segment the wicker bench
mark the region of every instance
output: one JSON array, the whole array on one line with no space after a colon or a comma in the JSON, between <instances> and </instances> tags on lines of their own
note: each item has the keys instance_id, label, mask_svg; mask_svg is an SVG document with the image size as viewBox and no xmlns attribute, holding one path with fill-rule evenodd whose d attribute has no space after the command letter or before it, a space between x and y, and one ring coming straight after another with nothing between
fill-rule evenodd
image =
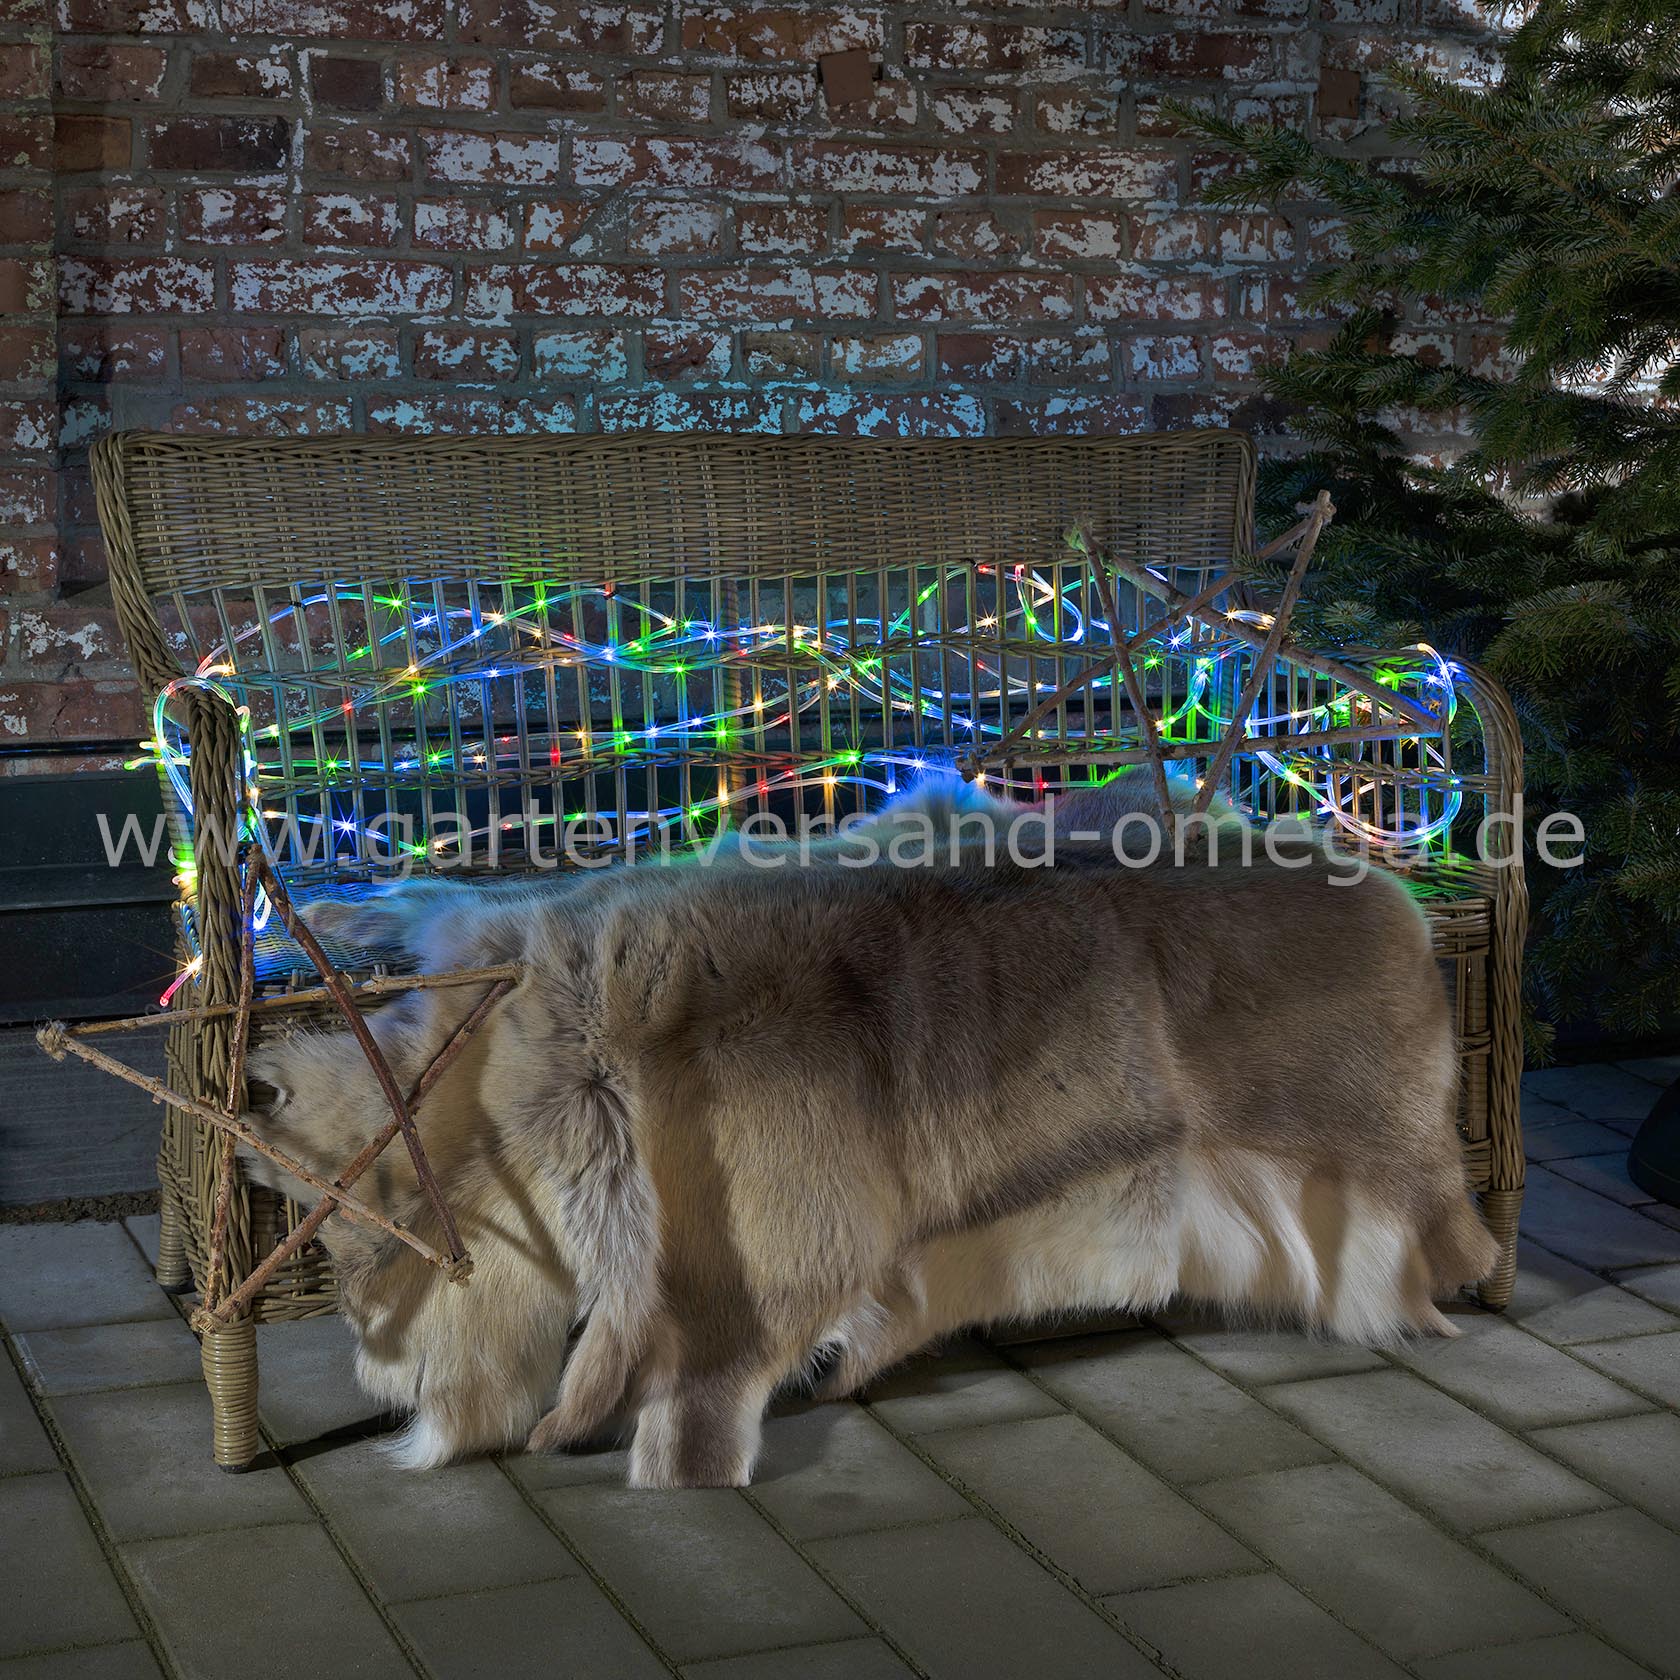
<instances>
[{"instance_id":1,"label":"wicker bench","mask_svg":"<svg viewBox=\"0 0 1680 1680\"><path fill-rule=\"evenodd\" d=\"M93 466L117 609L140 680L159 696L181 873L181 1004L228 1004L238 983L238 869L206 836L231 834L252 788L284 876L299 892L354 891L370 872L364 838L401 831L420 866L481 873L536 865L563 822L611 818L608 849L658 820L695 830L751 809L851 810L877 796L908 766L956 766L1028 793L1139 761L1137 723L1114 680L1085 683L1023 734L1022 719L1106 646L1102 604L1066 535L1074 526L1184 594L1241 605L1241 590L1209 591L1252 546L1253 448L1238 434L1211 431L1118 439L912 441L660 435L529 439L213 439L122 433L95 446ZM1332 802L1374 831L1423 826L1438 838L1409 871L1432 922L1460 1038L1465 1165L1505 1256L1483 1299L1502 1306L1510 1294L1521 1187L1519 980L1526 910L1520 855L1495 868L1452 857L1449 836L1479 811L1516 810L1521 748L1507 700L1481 672L1453 668L1459 723L1432 741L1398 728L1369 740L1382 708L1286 658L1266 681L1265 751L1246 740L1221 780L1249 808L1268 814ZM255 1324L332 1312L335 1288L324 1253L312 1245L274 1272L241 1321L203 1340L221 1464L241 1466L257 1451ZM1205 767L1250 657L1189 618L1148 658L1148 707L1168 728L1173 755ZM204 1288L218 1152L202 1123L171 1107L162 1134L160 1283ZM170 1028L171 1085L213 1105L224 1101L231 1047L225 1016ZM227 1232L226 1268L241 1279L302 1214L266 1191L239 1185ZM304 967L295 946L268 932L259 943L261 985L283 991ZM1395 687L1441 679L1444 664L1345 655ZM1160 609L1127 585L1114 606L1129 633ZM368 965L366 953L335 951L346 970Z\"/></svg>"}]
</instances>

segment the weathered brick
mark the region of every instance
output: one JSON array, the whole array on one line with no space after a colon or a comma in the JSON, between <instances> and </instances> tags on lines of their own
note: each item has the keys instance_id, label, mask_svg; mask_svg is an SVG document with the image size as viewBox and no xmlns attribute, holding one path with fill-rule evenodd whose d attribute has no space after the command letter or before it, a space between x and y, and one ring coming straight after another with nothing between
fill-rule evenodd
<instances>
[{"instance_id":1,"label":"weathered brick","mask_svg":"<svg viewBox=\"0 0 1680 1680\"><path fill-rule=\"evenodd\" d=\"M451 270L439 264L399 260L283 259L257 262L235 262L229 266L230 307L241 313L347 316L370 314L411 314L441 310L449 304L452 288Z\"/></svg>"},{"instance_id":2,"label":"weathered brick","mask_svg":"<svg viewBox=\"0 0 1680 1680\"><path fill-rule=\"evenodd\" d=\"M310 125L304 133L304 167L313 173L367 180L400 180L409 176L411 165L411 141L407 131L381 129L365 125L320 123Z\"/></svg>"},{"instance_id":3,"label":"weathered brick","mask_svg":"<svg viewBox=\"0 0 1680 1680\"><path fill-rule=\"evenodd\" d=\"M290 55L282 49L257 53L209 51L193 55L189 73L189 90L194 98L225 98L283 100L293 96L294 78Z\"/></svg>"},{"instance_id":4,"label":"weathered brick","mask_svg":"<svg viewBox=\"0 0 1680 1680\"><path fill-rule=\"evenodd\" d=\"M59 362L66 381L85 383L156 379L165 372L168 362L168 336L165 328L135 323L66 323L59 336Z\"/></svg>"},{"instance_id":5,"label":"weathered brick","mask_svg":"<svg viewBox=\"0 0 1680 1680\"><path fill-rule=\"evenodd\" d=\"M471 315L497 317L512 313L546 315L614 315L650 313L660 307L663 297L663 276L658 270L579 263L563 264L529 264L484 268L472 273L468 287L467 310Z\"/></svg>"},{"instance_id":6,"label":"weathered brick","mask_svg":"<svg viewBox=\"0 0 1680 1680\"><path fill-rule=\"evenodd\" d=\"M285 236L289 194L281 189L231 187L194 189L178 195L178 212L182 238L188 242L227 245L276 243Z\"/></svg>"},{"instance_id":7,"label":"weathered brick","mask_svg":"<svg viewBox=\"0 0 1680 1680\"><path fill-rule=\"evenodd\" d=\"M157 98L169 63L162 48L131 45L83 43L69 40L60 47L57 72L59 93L67 99L106 103L142 102Z\"/></svg>"},{"instance_id":8,"label":"weathered brick","mask_svg":"<svg viewBox=\"0 0 1680 1680\"><path fill-rule=\"evenodd\" d=\"M1072 88L1038 93L1035 103L1035 124L1044 133L1090 138L1114 138L1118 133L1122 109L1119 95L1106 89Z\"/></svg>"},{"instance_id":9,"label":"weathered brick","mask_svg":"<svg viewBox=\"0 0 1680 1680\"><path fill-rule=\"evenodd\" d=\"M573 170L579 187L616 187L632 181L642 190L764 190L777 185L780 173L780 150L760 141L730 137L711 139L649 137L624 140L580 134L573 142Z\"/></svg>"},{"instance_id":10,"label":"weathered brick","mask_svg":"<svg viewBox=\"0 0 1680 1680\"><path fill-rule=\"evenodd\" d=\"M445 30L446 0L221 0L222 21L229 33L321 38L414 41L442 38Z\"/></svg>"},{"instance_id":11,"label":"weathered brick","mask_svg":"<svg viewBox=\"0 0 1680 1680\"><path fill-rule=\"evenodd\" d=\"M844 208L839 248L845 254L872 252L918 253L924 249L927 213L921 209L847 204Z\"/></svg>"},{"instance_id":12,"label":"weathered brick","mask_svg":"<svg viewBox=\"0 0 1680 1680\"><path fill-rule=\"evenodd\" d=\"M114 612L108 608L63 605L20 609L14 614L18 651L32 669L32 674L58 681L72 680L84 674L87 668L107 664L121 656L122 643Z\"/></svg>"},{"instance_id":13,"label":"weathered brick","mask_svg":"<svg viewBox=\"0 0 1680 1680\"><path fill-rule=\"evenodd\" d=\"M214 271L211 264L172 257L121 258L87 258L68 256L59 261L60 308L67 315L106 315L202 312L214 304Z\"/></svg>"},{"instance_id":14,"label":"weathered brick","mask_svg":"<svg viewBox=\"0 0 1680 1680\"><path fill-rule=\"evenodd\" d=\"M179 344L181 372L186 379L255 380L283 376L288 370L284 330L271 327L217 328L182 328Z\"/></svg>"},{"instance_id":15,"label":"weathered brick","mask_svg":"<svg viewBox=\"0 0 1680 1680\"><path fill-rule=\"evenodd\" d=\"M416 247L441 250L496 252L510 248L514 238L514 225L507 209L499 205L466 199L422 199L415 202L413 210L413 242Z\"/></svg>"},{"instance_id":16,"label":"weathered brick","mask_svg":"<svg viewBox=\"0 0 1680 1680\"><path fill-rule=\"evenodd\" d=\"M553 60L529 59L511 63L509 69L509 102L514 107L578 113L599 113L607 109L606 79L596 70L575 68Z\"/></svg>"},{"instance_id":17,"label":"weathered brick","mask_svg":"<svg viewBox=\"0 0 1680 1680\"><path fill-rule=\"evenodd\" d=\"M371 112L377 110L384 98L384 73L382 63L377 59L326 54L308 54L308 69L311 91L317 105L324 108L356 112Z\"/></svg>"},{"instance_id":18,"label":"weathered brick","mask_svg":"<svg viewBox=\"0 0 1680 1680\"><path fill-rule=\"evenodd\" d=\"M13 529L47 524L54 508L56 475L40 468L10 467L0 468L0 524Z\"/></svg>"},{"instance_id":19,"label":"weathered brick","mask_svg":"<svg viewBox=\"0 0 1680 1680\"><path fill-rule=\"evenodd\" d=\"M939 333L937 340L939 377L966 383L1050 383L1087 384L1104 379L1110 364L1108 344L1100 335L1041 335L988 332Z\"/></svg>"},{"instance_id":20,"label":"weathered brick","mask_svg":"<svg viewBox=\"0 0 1680 1680\"><path fill-rule=\"evenodd\" d=\"M814 334L788 332L750 331L738 334L743 372L750 379L809 378L820 371L822 357L822 341Z\"/></svg>"},{"instance_id":21,"label":"weathered brick","mask_svg":"<svg viewBox=\"0 0 1680 1680\"><path fill-rule=\"evenodd\" d=\"M624 380L629 372L629 354L624 334L616 331L596 329L573 329L564 331L536 333L532 345L533 370L539 379L613 383Z\"/></svg>"},{"instance_id":22,"label":"weathered brick","mask_svg":"<svg viewBox=\"0 0 1680 1680\"><path fill-rule=\"evenodd\" d=\"M417 378L479 384L511 380L517 376L520 359L518 338L512 333L489 330L438 327L426 330L417 338L414 350L414 373Z\"/></svg>"},{"instance_id":23,"label":"weathered brick","mask_svg":"<svg viewBox=\"0 0 1680 1680\"><path fill-rule=\"evenodd\" d=\"M693 378L724 378L731 372L732 340L728 331L661 323L645 329L643 337L643 368L647 378L659 381Z\"/></svg>"},{"instance_id":24,"label":"weathered brick","mask_svg":"<svg viewBox=\"0 0 1680 1680\"><path fill-rule=\"evenodd\" d=\"M1149 413L1143 401L1135 396L1059 396L1027 400L1001 400L994 406L993 425L998 436L1125 435L1142 431L1149 427Z\"/></svg>"},{"instance_id":25,"label":"weathered brick","mask_svg":"<svg viewBox=\"0 0 1680 1680\"><path fill-rule=\"evenodd\" d=\"M54 125L52 117L45 113L0 113L0 168L47 169L54 164Z\"/></svg>"},{"instance_id":26,"label":"weathered brick","mask_svg":"<svg viewBox=\"0 0 1680 1680\"><path fill-rule=\"evenodd\" d=\"M1144 267L1133 266L1121 271L1085 278L1086 318L1097 322L1142 320L1155 321L1186 321L1220 317L1226 313L1226 288L1222 281L1207 275L1160 276Z\"/></svg>"},{"instance_id":27,"label":"weathered brick","mask_svg":"<svg viewBox=\"0 0 1680 1680\"><path fill-rule=\"evenodd\" d=\"M56 585L59 573L57 547L51 537L0 537L0 592L9 595L26 595L46 593Z\"/></svg>"},{"instance_id":28,"label":"weathered brick","mask_svg":"<svg viewBox=\"0 0 1680 1680\"><path fill-rule=\"evenodd\" d=\"M1074 283L1071 277L1003 273L991 274L936 273L923 275L894 275L891 280L894 314L900 320L942 321L953 320L1010 320L1015 321L1072 320Z\"/></svg>"},{"instance_id":29,"label":"weathered brick","mask_svg":"<svg viewBox=\"0 0 1680 1680\"><path fill-rule=\"evenodd\" d=\"M52 196L48 191L34 188L0 189L0 244L11 245L45 244L52 239L54 225Z\"/></svg>"},{"instance_id":30,"label":"weathered brick","mask_svg":"<svg viewBox=\"0 0 1680 1680\"><path fill-rule=\"evenodd\" d=\"M328 403L287 397L225 396L178 404L169 412L170 427L186 432L246 435L295 436L324 435L351 430L352 412L348 402Z\"/></svg>"},{"instance_id":31,"label":"weathered brick","mask_svg":"<svg viewBox=\"0 0 1680 1680\"><path fill-rule=\"evenodd\" d=\"M526 251L534 253L567 251L573 238L587 222L590 206L576 200L546 200L528 204L525 211L524 240Z\"/></svg>"},{"instance_id":32,"label":"weathered brick","mask_svg":"<svg viewBox=\"0 0 1680 1680\"><path fill-rule=\"evenodd\" d=\"M824 191L945 199L978 193L985 184L985 158L979 152L926 147L882 146L836 141L796 142L791 162L796 186Z\"/></svg>"},{"instance_id":33,"label":"weathered brick","mask_svg":"<svg viewBox=\"0 0 1680 1680\"><path fill-rule=\"evenodd\" d=\"M125 117L88 114L62 113L54 120L53 157L56 168L63 173L117 170L129 167L133 151L133 124Z\"/></svg>"},{"instance_id":34,"label":"weathered brick","mask_svg":"<svg viewBox=\"0 0 1680 1680\"><path fill-rule=\"evenodd\" d=\"M622 56L645 56L659 51L664 37L664 8L657 3L615 4L570 3L566 0L459 0L459 39L468 42L533 49L604 53Z\"/></svg>"},{"instance_id":35,"label":"weathered brick","mask_svg":"<svg viewBox=\"0 0 1680 1680\"><path fill-rule=\"evenodd\" d=\"M347 331L305 327L298 332L299 361L304 376L315 379L369 382L396 378L402 369L398 335L395 329L376 327Z\"/></svg>"},{"instance_id":36,"label":"weathered brick","mask_svg":"<svg viewBox=\"0 0 1680 1680\"><path fill-rule=\"evenodd\" d=\"M771 255L813 255L827 250L829 216L825 205L742 205L737 208L735 222L737 250L744 256Z\"/></svg>"},{"instance_id":37,"label":"weathered brick","mask_svg":"<svg viewBox=\"0 0 1680 1680\"><path fill-rule=\"evenodd\" d=\"M731 60L779 60L814 61L827 55L858 48L879 52L883 42L884 22L878 13L867 11L714 6L689 9L682 21L682 45L685 52Z\"/></svg>"},{"instance_id":38,"label":"weathered brick","mask_svg":"<svg viewBox=\"0 0 1680 1680\"><path fill-rule=\"evenodd\" d=\"M411 433L428 435L493 433L513 435L575 431L578 411L574 398L548 397L538 400L503 397L440 397L436 398L395 398L368 405L368 430L372 433Z\"/></svg>"},{"instance_id":39,"label":"weathered brick","mask_svg":"<svg viewBox=\"0 0 1680 1680\"><path fill-rule=\"evenodd\" d=\"M0 384L17 384L36 383L51 377L56 366L56 345L53 330L45 325L0 325Z\"/></svg>"},{"instance_id":40,"label":"weathered brick","mask_svg":"<svg viewBox=\"0 0 1680 1680\"><path fill-rule=\"evenodd\" d=\"M935 254L977 262L997 262L1020 256L1026 242L1009 222L991 211L973 212L946 212L937 214L934 220L931 247Z\"/></svg>"},{"instance_id":41,"label":"weathered brick","mask_svg":"<svg viewBox=\"0 0 1680 1680\"><path fill-rule=\"evenodd\" d=\"M638 71L618 79L615 92L615 110L620 117L674 125L699 125L708 121L711 98L711 80L708 76L649 71Z\"/></svg>"},{"instance_id":42,"label":"weathered brick","mask_svg":"<svg viewBox=\"0 0 1680 1680\"><path fill-rule=\"evenodd\" d=\"M1137 202L1173 202L1177 199L1178 159L1169 152L1130 148L1119 150L1054 150L1011 153L998 158L997 181L999 193L1039 195L1054 198L1081 198L1122 199Z\"/></svg>"},{"instance_id":43,"label":"weathered brick","mask_svg":"<svg viewBox=\"0 0 1680 1680\"><path fill-rule=\"evenodd\" d=\"M929 91L927 98L928 111L936 128L953 135L1004 134L1013 131L1019 122L1019 100L1017 94L1001 90L977 88L941 88Z\"/></svg>"},{"instance_id":44,"label":"weathered brick","mask_svg":"<svg viewBox=\"0 0 1680 1680\"><path fill-rule=\"evenodd\" d=\"M431 54L403 56L396 61L393 76L393 101L401 108L452 111L488 111L495 106L496 66L493 60L480 56L458 57Z\"/></svg>"},{"instance_id":45,"label":"weathered brick","mask_svg":"<svg viewBox=\"0 0 1680 1680\"><path fill-rule=\"evenodd\" d=\"M339 246L349 249L365 248L386 249L396 245L402 233L402 207L393 197L344 192L306 195L302 209L304 243L314 246Z\"/></svg>"},{"instance_id":46,"label":"weathered brick","mask_svg":"<svg viewBox=\"0 0 1680 1680\"><path fill-rule=\"evenodd\" d=\"M630 254L649 257L714 253L722 248L725 213L720 204L656 201L638 205L631 212L626 233L626 249Z\"/></svg>"},{"instance_id":47,"label":"weathered brick","mask_svg":"<svg viewBox=\"0 0 1680 1680\"><path fill-rule=\"evenodd\" d=\"M81 742L132 740L143 732L144 705L137 683L121 680L64 682L27 682L0 689L0 738L52 741L60 745Z\"/></svg>"},{"instance_id":48,"label":"weathered brick","mask_svg":"<svg viewBox=\"0 0 1680 1680\"><path fill-rule=\"evenodd\" d=\"M867 319L874 317L879 300L876 276L856 269L756 268L739 266L685 273L679 279L679 302L685 313L703 318L769 322L786 319L831 317Z\"/></svg>"},{"instance_id":49,"label":"weathered brick","mask_svg":"<svg viewBox=\"0 0 1680 1680\"><path fill-rule=\"evenodd\" d=\"M465 130L424 130L421 140L426 172L431 178L451 182L491 182L502 185L540 185L561 179L559 138L517 133L489 133Z\"/></svg>"},{"instance_id":50,"label":"weathered brick","mask_svg":"<svg viewBox=\"0 0 1680 1680\"><path fill-rule=\"evenodd\" d=\"M147 131L147 154L152 167L163 170L202 171L261 171L282 169L289 158L290 124L283 118L188 115L171 117L150 124Z\"/></svg>"},{"instance_id":51,"label":"weathered brick","mask_svg":"<svg viewBox=\"0 0 1680 1680\"><path fill-rule=\"evenodd\" d=\"M51 71L49 54L44 43L25 41L0 41L0 99L11 101L26 101L47 98L51 85Z\"/></svg>"},{"instance_id":52,"label":"weathered brick","mask_svg":"<svg viewBox=\"0 0 1680 1680\"><path fill-rule=\"evenodd\" d=\"M983 406L974 396L919 394L887 395L825 392L802 395L797 402L793 422L796 432L860 436L913 437L974 436L986 430Z\"/></svg>"},{"instance_id":53,"label":"weathered brick","mask_svg":"<svg viewBox=\"0 0 1680 1680\"><path fill-rule=\"evenodd\" d=\"M0 450L11 456L48 455L56 447L57 425L56 405L51 401L36 399L0 400Z\"/></svg>"},{"instance_id":54,"label":"weathered brick","mask_svg":"<svg viewBox=\"0 0 1680 1680\"><path fill-rule=\"evenodd\" d=\"M165 194L158 188L103 185L73 190L64 194L61 228L71 239L104 246L160 244L164 232Z\"/></svg>"},{"instance_id":55,"label":"weathered brick","mask_svg":"<svg viewBox=\"0 0 1680 1680\"><path fill-rule=\"evenodd\" d=\"M774 71L729 76L725 85L725 100L728 117L738 121L788 122L797 120L815 107L818 96L818 81L814 73L799 71Z\"/></svg>"},{"instance_id":56,"label":"weathered brick","mask_svg":"<svg viewBox=\"0 0 1680 1680\"><path fill-rule=\"evenodd\" d=\"M913 333L881 333L838 337L831 339L829 353L831 370L837 377L867 380L888 380L911 379L921 375L925 361L925 347L921 336Z\"/></svg>"},{"instance_id":57,"label":"weathered brick","mask_svg":"<svg viewBox=\"0 0 1680 1680\"><path fill-rule=\"evenodd\" d=\"M105 35L140 34L194 34L208 31L215 26L209 0L57 0L57 24L65 33L89 33Z\"/></svg>"},{"instance_id":58,"label":"weathered brick","mask_svg":"<svg viewBox=\"0 0 1680 1680\"><path fill-rule=\"evenodd\" d=\"M1076 73L1085 67L1085 31L1077 28L1054 28L997 23L912 21L905 25L905 62L913 68L927 70L1018 71L1041 80Z\"/></svg>"}]
</instances>

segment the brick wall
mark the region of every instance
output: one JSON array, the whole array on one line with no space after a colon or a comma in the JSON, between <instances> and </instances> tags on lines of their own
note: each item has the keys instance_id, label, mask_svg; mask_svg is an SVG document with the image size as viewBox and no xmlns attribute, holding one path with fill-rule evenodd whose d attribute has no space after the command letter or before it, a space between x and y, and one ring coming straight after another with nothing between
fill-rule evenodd
<instances>
[{"instance_id":1,"label":"brick wall","mask_svg":"<svg viewBox=\"0 0 1680 1680\"><path fill-rule=\"evenodd\" d=\"M676 0L0 0L0 295L0 750L132 738L142 725L109 610L85 467L87 443L111 426L243 432L608 430L638 427L929 434L1102 431L1226 423L1275 432L1254 381L1261 356L1323 329L1302 291L1307 270L1336 256L1335 228L1304 204L1282 216L1213 214L1198 196L1227 161L1177 137L1158 107L1168 95L1301 125L1367 149L1379 144L1383 97L1368 73L1396 53L1480 77L1494 62L1469 0L1140 0L1062 4L713 5ZM860 99L830 104L821 60L861 47L878 78Z\"/></svg>"}]
</instances>

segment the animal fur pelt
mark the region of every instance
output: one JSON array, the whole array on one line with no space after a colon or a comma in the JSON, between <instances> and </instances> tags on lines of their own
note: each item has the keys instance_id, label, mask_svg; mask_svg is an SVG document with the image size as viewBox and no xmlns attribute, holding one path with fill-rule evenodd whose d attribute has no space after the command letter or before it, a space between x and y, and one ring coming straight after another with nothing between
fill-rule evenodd
<instances>
[{"instance_id":1,"label":"animal fur pelt","mask_svg":"<svg viewBox=\"0 0 1680 1680\"><path fill-rule=\"evenodd\" d=\"M606 871L560 889L423 885L316 915L344 935L407 949L426 971L517 959L525 976L425 1103L418 1125L478 1266L470 1286L451 1286L403 1246L337 1218L324 1226L369 1392L414 1416L397 1456L415 1466L518 1443L564 1449L621 1420L632 1430L631 1482L649 1486L740 1485L750 1478L766 1398L824 1347L838 1351L825 1392L842 1393L958 1326L1088 1307L1155 1308L1181 1293L1368 1343L1450 1328L1431 1302L1490 1271L1496 1250L1467 1200L1453 1119L1456 1058L1424 920L1391 878L1346 879L1316 844L1281 863L1121 866L1107 847L1065 844L1050 868L961 849L923 867L845 868L827 855L777 869L722 855L712 865ZM335 1169L367 1137L383 1110L370 1070L346 1034L270 1042L252 1054L254 1126L314 1167ZM410 994L373 1018L400 1084L411 1083L482 994L464 989ZM361 1186L383 1211L429 1231L411 1167L391 1149ZM310 1193L253 1157L249 1171L307 1201Z\"/></svg>"}]
</instances>

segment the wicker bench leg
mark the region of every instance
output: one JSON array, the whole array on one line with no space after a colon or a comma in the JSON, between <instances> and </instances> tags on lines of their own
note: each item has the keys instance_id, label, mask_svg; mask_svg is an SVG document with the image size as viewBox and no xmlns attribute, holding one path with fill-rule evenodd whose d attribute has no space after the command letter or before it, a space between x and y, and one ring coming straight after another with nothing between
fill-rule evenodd
<instances>
[{"instance_id":1,"label":"wicker bench leg","mask_svg":"<svg viewBox=\"0 0 1680 1680\"><path fill-rule=\"evenodd\" d=\"M1523 1191L1518 1189L1490 1189L1481 1193L1480 1201L1487 1224L1501 1251L1495 1270L1479 1288L1478 1295L1482 1305L1492 1310L1502 1310L1510 1301L1514 1286L1516 1272L1518 1223Z\"/></svg>"},{"instance_id":2,"label":"wicker bench leg","mask_svg":"<svg viewBox=\"0 0 1680 1680\"><path fill-rule=\"evenodd\" d=\"M201 1337L201 1363L213 1408L213 1454L216 1465L226 1472L238 1472L248 1469L261 1448L257 1419L258 1368L254 1321L248 1316L206 1331Z\"/></svg>"},{"instance_id":3,"label":"wicker bench leg","mask_svg":"<svg viewBox=\"0 0 1680 1680\"><path fill-rule=\"evenodd\" d=\"M179 1294L192 1288L193 1282L186 1251L184 1219L179 1204L166 1180L160 1187L160 1228L158 1254L155 1271L158 1284L167 1292Z\"/></svg>"}]
</instances>

